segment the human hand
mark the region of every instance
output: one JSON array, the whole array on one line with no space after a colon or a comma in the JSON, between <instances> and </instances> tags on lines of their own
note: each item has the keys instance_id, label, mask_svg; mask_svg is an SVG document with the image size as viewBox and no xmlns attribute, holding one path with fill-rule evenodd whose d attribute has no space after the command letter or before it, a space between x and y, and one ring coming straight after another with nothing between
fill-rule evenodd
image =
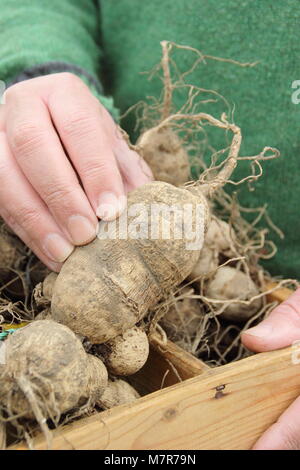
<instances>
[{"instance_id":1,"label":"human hand","mask_svg":"<svg viewBox=\"0 0 300 470\"><path fill-rule=\"evenodd\" d=\"M300 341L300 289L298 289L291 297L273 310L268 318L255 327L248 330L242 335L242 340L245 346L253 351L260 352L273 350L285 347L290 345L295 341ZM300 450L300 396L282 415L277 422L270 427L255 444L253 450Z\"/></svg>"},{"instance_id":2,"label":"human hand","mask_svg":"<svg viewBox=\"0 0 300 470\"><path fill-rule=\"evenodd\" d=\"M126 203L125 193L153 179L149 168L136 152L130 150L109 113L91 93L87 86L77 76L67 73L60 73L24 81L10 87L4 94L5 104L0 106L0 215L11 228L51 270L59 271L62 263L71 253L76 245L86 244L96 237L97 216L105 220L116 217L125 207ZM108 205L114 210L109 215L102 209Z\"/></svg>"}]
</instances>

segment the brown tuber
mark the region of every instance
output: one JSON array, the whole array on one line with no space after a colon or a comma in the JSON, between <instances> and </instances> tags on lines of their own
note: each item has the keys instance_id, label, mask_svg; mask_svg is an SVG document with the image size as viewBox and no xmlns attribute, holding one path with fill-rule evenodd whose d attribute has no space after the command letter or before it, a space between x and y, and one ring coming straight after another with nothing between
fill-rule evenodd
<instances>
[{"instance_id":1,"label":"brown tuber","mask_svg":"<svg viewBox=\"0 0 300 470\"><path fill-rule=\"evenodd\" d=\"M129 329L121 335L108 342L103 346L105 349L105 353L102 358L110 373L114 375L127 376L134 374L144 366L149 354L149 342L146 333L138 327Z\"/></svg>"},{"instance_id":2,"label":"brown tuber","mask_svg":"<svg viewBox=\"0 0 300 470\"><path fill-rule=\"evenodd\" d=\"M219 265L219 258L221 254L227 257L234 255L233 249L233 245L236 240L236 237L233 229L224 221L214 216L212 216L204 241L203 247L200 253L200 256L192 271L188 277L188 281L200 280L206 277L212 277L215 273Z\"/></svg>"},{"instance_id":3,"label":"brown tuber","mask_svg":"<svg viewBox=\"0 0 300 470\"><path fill-rule=\"evenodd\" d=\"M221 220L214 216L212 216L204 241L203 247L200 253L200 256L192 271L188 277L188 281L199 280L205 277L210 277L214 275L219 265L219 258L221 254L228 257L233 256L233 244L236 239L233 229L225 221Z\"/></svg>"},{"instance_id":4,"label":"brown tuber","mask_svg":"<svg viewBox=\"0 0 300 470\"><path fill-rule=\"evenodd\" d=\"M218 253L216 250L212 249L204 244L204 245L201 251L200 256L197 262L193 268L187 279L190 281L199 280L204 277L208 277L214 274L218 267L219 262Z\"/></svg>"},{"instance_id":5,"label":"brown tuber","mask_svg":"<svg viewBox=\"0 0 300 470\"><path fill-rule=\"evenodd\" d=\"M10 234L0 233L0 270L8 270L14 267L15 263L20 257L18 250L18 245L17 241Z\"/></svg>"},{"instance_id":6,"label":"brown tuber","mask_svg":"<svg viewBox=\"0 0 300 470\"><path fill-rule=\"evenodd\" d=\"M113 381L109 380L108 385L97 404L102 408L106 410L117 406L134 403L140 396L136 390L124 380L118 379Z\"/></svg>"},{"instance_id":7,"label":"brown tuber","mask_svg":"<svg viewBox=\"0 0 300 470\"><path fill-rule=\"evenodd\" d=\"M86 353L81 343L70 329L51 320L34 321L28 325L16 331L5 341L6 358L6 364L0 367L1 386L0 391L0 407L4 407L9 413L23 417L30 418L35 417L43 429L47 417L53 418L72 408L83 404L89 400L93 402L98 400L107 386L107 371L101 360Z\"/></svg>"},{"instance_id":8,"label":"brown tuber","mask_svg":"<svg viewBox=\"0 0 300 470\"><path fill-rule=\"evenodd\" d=\"M213 279L208 284L206 290L206 296L211 299L228 301L232 299L238 299L242 301L249 301L255 296L259 295L259 291L252 279L243 272L231 267L223 266L218 269ZM246 321L259 311L262 305L262 299L258 298L247 304L241 303L238 300L228 304L220 316L230 321L239 322Z\"/></svg>"},{"instance_id":9,"label":"brown tuber","mask_svg":"<svg viewBox=\"0 0 300 470\"><path fill-rule=\"evenodd\" d=\"M130 236L126 239L104 239L99 237L87 246L77 248L65 262L55 283L52 301L52 311L53 319L70 327L77 333L85 336L93 343L103 343L119 335L136 324L170 289L179 284L187 277L199 256L199 250L189 250L186 245L191 241L184 236L180 239L174 239L174 227L171 223L170 239L164 239L160 233L156 239L149 236L138 239ZM189 204L194 210L199 203L204 206L203 230L206 230L209 218L208 207L205 199L200 192L198 197L185 189L181 189L162 182L155 182L142 186L128 195L128 214L133 204L142 204L146 208L138 222L151 231L151 220L150 216L152 204L177 205L182 208L184 204ZM106 223L108 227L114 227L114 221ZM160 214L159 223L165 220ZM195 231L195 224L192 216L192 226ZM128 216L129 224L133 221Z\"/></svg>"},{"instance_id":10,"label":"brown tuber","mask_svg":"<svg viewBox=\"0 0 300 470\"><path fill-rule=\"evenodd\" d=\"M131 192L128 197L128 221L125 225L129 230L129 236L119 236L115 221L99 224L100 232L106 227L108 236L99 235L91 244L81 247L77 247L64 264L55 283L51 306L53 319L70 327L75 332L88 338L90 342L96 344L103 343L121 334L141 320L170 290L180 284L191 272L199 257L202 246L202 238L198 243L197 249L188 249L186 244L191 244L191 231L205 233L209 224L210 218L206 196L210 196L228 180L236 165L241 141L240 129L233 124L229 124L226 120L220 121L204 113L191 116L180 114L171 115L157 126L163 129L173 121L191 119L195 122L208 121L211 125L230 131L234 134L227 159L219 173L213 180L185 188L178 188L164 182L151 182ZM167 207L178 207L183 212L186 207L192 209L188 219L192 229L179 238L177 231L183 227L182 221L176 221L171 225L170 236L166 238L161 229L156 236L152 236L153 223L151 222L153 205ZM199 205L203 208L201 228L196 216ZM156 226L165 221L164 213L159 214ZM134 212L141 204L143 208L138 217ZM136 225L142 228L142 236L136 233ZM121 225L122 217L117 221Z\"/></svg>"},{"instance_id":11,"label":"brown tuber","mask_svg":"<svg viewBox=\"0 0 300 470\"><path fill-rule=\"evenodd\" d=\"M44 320L51 320L52 318L51 313L51 309L48 307L46 308L40 312L39 312L35 318L35 321Z\"/></svg>"},{"instance_id":12,"label":"brown tuber","mask_svg":"<svg viewBox=\"0 0 300 470\"><path fill-rule=\"evenodd\" d=\"M52 272L47 275L42 284L42 294L47 301L51 302L54 287L56 280L58 276L56 273Z\"/></svg>"},{"instance_id":13,"label":"brown tuber","mask_svg":"<svg viewBox=\"0 0 300 470\"><path fill-rule=\"evenodd\" d=\"M184 287L180 292L180 296L184 298L175 299L174 304L171 305L169 309L160 322L170 339L175 338L180 332L184 332L190 336L193 336L197 330L201 321L201 314L199 301L195 298L191 298L187 295L194 295L194 290L189 287Z\"/></svg>"},{"instance_id":14,"label":"brown tuber","mask_svg":"<svg viewBox=\"0 0 300 470\"><path fill-rule=\"evenodd\" d=\"M33 292L35 301L38 306L42 306L46 308L50 307L51 300L52 298L54 285L58 275L54 272L50 272L44 279L43 282L39 282L35 287Z\"/></svg>"},{"instance_id":15,"label":"brown tuber","mask_svg":"<svg viewBox=\"0 0 300 470\"><path fill-rule=\"evenodd\" d=\"M157 126L144 132L137 143L137 149L141 155L151 168L155 180L162 181L178 186L179 186L187 182L190 178L190 170L189 159L180 139L174 131L169 127L165 127Z\"/></svg>"},{"instance_id":16,"label":"brown tuber","mask_svg":"<svg viewBox=\"0 0 300 470\"><path fill-rule=\"evenodd\" d=\"M218 253L221 253L227 256L232 256L232 245L236 239L234 231L232 227L226 222L214 216L213 215L210 223L205 238L205 246L209 247L218 251Z\"/></svg>"}]
</instances>

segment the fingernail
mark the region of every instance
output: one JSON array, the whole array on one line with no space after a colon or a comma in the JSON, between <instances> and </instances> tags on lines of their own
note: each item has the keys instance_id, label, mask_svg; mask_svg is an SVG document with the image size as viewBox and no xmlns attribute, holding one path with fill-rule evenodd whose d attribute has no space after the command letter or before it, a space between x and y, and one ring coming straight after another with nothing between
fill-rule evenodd
<instances>
[{"instance_id":1,"label":"fingernail","mask_svg":"<svg viewBox=\"0 0 300 470\"><path fill-rule=\"evenodd\" d=\"M253 336L260 338L264 338L267 337L272 334L273 330L273 326L269 324L264 324L262 323L245 331L244 334L245 334Z\"/></svg>"},{"instance_id":2,"label":"fingernail","mask_svg":"<svg viewBox=\"0 0 300 470\"><path fill-rule=\"evenodd\" d=\"M82 245L86 244L91 241L96 237L96 227L93 226L92 222L85 217L80 215L74 215L69 218L68 223L68 230L72 240L75 245Z\"/></svg>"},{"instance_id":3,"label":"fingernail","mask_svg":"<svg viewBox=\"0 0 300 470\"><path fill-rule=\"evenodd\" d=\"M72 245L60 235L55 233L47 235L45 240L43 248L48 257L54 261L59 263L65 261L74 250L74 246Z\"/></svg>"},{"instance_id":4,"label":"fingernail","mask_svg":"<svg viewBox=\"0 0 300 470\"><path fill-rule=\"evenodd\" d=\"M123 196L117 196L113 193L107 192L100 194L98 207L96 211L97 216L103 220L106 221L114 220L116 218L125 210L127 203L126 196L122 195Z\"/></svg>"},{"instance_id":5,"label":"fingernail","mask_svg":"<svg viewBox=\"0 0 300 470\"><path fill-rule=\"evenodd\" d=\"M52 271L58 273L61 269L63 265L62 263L58 263L50 261L47 264L48 268Z\"/></svg>"}]
</instances>

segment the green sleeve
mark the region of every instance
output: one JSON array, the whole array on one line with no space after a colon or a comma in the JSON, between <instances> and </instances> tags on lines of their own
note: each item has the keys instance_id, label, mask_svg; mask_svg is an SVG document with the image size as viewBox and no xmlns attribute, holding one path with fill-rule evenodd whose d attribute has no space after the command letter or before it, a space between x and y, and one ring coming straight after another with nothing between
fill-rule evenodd
<instances>
[{"instance_id":1,"label":"green sleeve","mask_svg":"<svg viewBox=\"0 0 300 470\"><path fill-rule=\"evenodd\" d=\"M101 61L102 57L100 44L100 13L96 0L0 0L0 42L1 46L0 67L0 79L8 86L13 83L31 77L64 71L69 71L77 74L88 84L93 92L116 119L119 111L115 108L111 98L105 96L98 80L101 73Z\"/></svg>"}]
</instances>

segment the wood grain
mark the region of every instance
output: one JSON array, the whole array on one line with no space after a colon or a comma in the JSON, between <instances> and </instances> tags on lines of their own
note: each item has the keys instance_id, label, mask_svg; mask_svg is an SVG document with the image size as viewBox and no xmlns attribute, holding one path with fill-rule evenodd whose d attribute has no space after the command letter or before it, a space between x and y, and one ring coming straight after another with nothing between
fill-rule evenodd
<instances>
[{"instance_id":1,"label":"wood grain","mask_svg":"<svg viewBox=\"0 0 300 470\"><path fill-rule=\"evenodd\" d=\"M149 357L144 367L133 376L129 378L130 383L139 391L142 396L170 386L201 374L210 368L204 362L199 360L189 353L183 350L171 341L163 342L158 335L152 335L150 339L150 345L151 345Z\"/></svg>"},{"instance_id":2,"label":"wood grain","mask_svg":"<svg viewBox=\"0 0 300 470\"><path fill-rule=\"evenodd\" d=\"M268 301L273 302L271 301L276 301L280 303L281 303L286 300L293 294L292 290L285 287L281 287L283 288L276 289L273 293L267 295ZM278 284L274 282L272 283L267 283L266 286L266 291L275 288Z\"/></svg>"},{"instance_id":3,"label":"wood grain","mask_svg":"<svg viewBox=\"0 0 300 470\"><path fill-rule=\"evenodd\" d=\"M90 417L56 431L54 435L53 449L188 449L249 449L260 435L268 428L300 393L300 364L292 364L293 348L288 348L283 350L259 354L238 362L204 372L199 376L142 398L130 406L122 406ZM45 448L44 439L38 438L35 444L37 450ZM19 445L14 449L25 449L25 445Z\"/></svg>"}]
</instances>

